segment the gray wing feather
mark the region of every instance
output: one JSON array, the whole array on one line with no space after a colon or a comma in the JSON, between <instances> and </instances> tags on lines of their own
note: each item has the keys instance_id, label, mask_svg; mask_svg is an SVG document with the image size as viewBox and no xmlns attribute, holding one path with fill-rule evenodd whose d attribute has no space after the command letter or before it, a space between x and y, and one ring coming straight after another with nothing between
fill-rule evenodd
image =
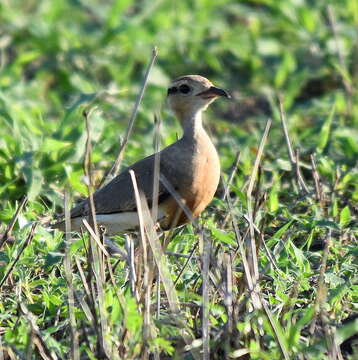
<instances>
[{"instance_id":1,"label":"gray wing feather","mask_svg":"<svg viewBox=\"0 0 358 360\"><path fill-rule=\"evenodd\" d=\"M136 202L129 170L133 170L136 176L138 187L144 194L150 207L153 202L153 181L155 156L154 154L139 161L131 166L121 173L106 185L94 193L95 210L97 214L106 214L122 212L136 211ZM71 210L71 218L79 217L88 215L89 211L87 198ZM159 181L159 192L157 201L169 197L170 195L165 187ZM161 156L160 167L160 172L168 177L170 170ZM171 184L174 186L177 184Z\"/></svg>"}]
</instances>

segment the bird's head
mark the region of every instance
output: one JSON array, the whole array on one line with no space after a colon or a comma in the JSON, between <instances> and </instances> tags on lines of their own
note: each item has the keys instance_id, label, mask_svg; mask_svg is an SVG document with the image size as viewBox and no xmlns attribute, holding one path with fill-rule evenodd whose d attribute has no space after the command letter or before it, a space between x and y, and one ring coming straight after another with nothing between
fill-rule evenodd
<instances>
[{"instance_id":1,"label":"bird's head","mask_svg":"<svg viewBox=\"0 0 358 360\"><path fill-rule=\"evenodd\" d=\"M193 115L199 111L204 111L208 106L212 102L219 97L223 97L230 98L230 95L224 90L214 86L208 79L199 75L187 75L175 79L168 88L168 99L169 105L179 118L184 118L187 116Z\"/></svg>"}]
</instances>

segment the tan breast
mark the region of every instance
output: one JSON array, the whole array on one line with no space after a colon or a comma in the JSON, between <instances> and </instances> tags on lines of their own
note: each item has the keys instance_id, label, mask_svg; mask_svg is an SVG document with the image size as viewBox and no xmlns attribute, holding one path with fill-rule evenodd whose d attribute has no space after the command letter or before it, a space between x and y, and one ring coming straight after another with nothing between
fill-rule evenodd
<instances>
[{"instance_id":1,"label":"tan breast","mask_svg":"<svg viewBox=\"0 0 358 360\"><path fill-rule=\"evenodd\" d=\"M177 190L195 219L200 214L212 200L217 189L220 177L220 162L217 152L208 135L205 132L196 142L191 148L191 151L186 162L180 162L183 167L182 171L176 173L182 177L178 183L183 184ZM189 222L188 218L178 205L176 199L170 198L163 203L161 207L166 210L167 216L161 223L162 229L167 229L171 227L178 226ZM186 145L186 149L190 148Z\"/></svg>"}]
</instances>

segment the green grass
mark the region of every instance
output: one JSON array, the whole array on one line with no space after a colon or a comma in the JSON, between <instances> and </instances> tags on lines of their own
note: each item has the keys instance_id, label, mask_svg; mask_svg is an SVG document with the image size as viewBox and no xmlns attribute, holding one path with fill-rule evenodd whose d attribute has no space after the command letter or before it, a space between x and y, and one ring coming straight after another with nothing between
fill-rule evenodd
<instances>
[{"instance_id":1,"label":"green grass","mask_svg":"<svg viewBox=\"0 0 358 360\"><path fill-rule=\"evenodd\" d=\"M357 213L358 205L358 91L357 44L358 6L356 0L329 1L289 0L231 1L227 0L169 1L26 1L2 1L0 10L0 231L5 231L23 197L28 196L28 202L20 213L11 236L0 249L0 359L92 359L105 358L100 345L106 343L113 359L161 358L190 359L197 356L191 345L210 354L211 359L357 359L358 350L349 339L357 333L358 275ZM157 313L158 289L142 282L143 276L155 276L150 253L147 266L142 267L143 253L136 256L138 281L132 290L127 265L112 258L104 261L88 234L66 242L60 232L51 232L39 223L31 237L31 224L46 216L52 218L64 208L63 194L67 188L76 200L87 195L83 169L86 135L83 109L93 109L91 117L93 175L97 183L115 159L144 76L154 45L159 52L124 155L123 165L128 165L154 151L154 114L161 118L161 147L171 144L182 131L165 104L166 88L171 79L181 75L199 73L233 94L233 101L218 101L207 111L205 124L220 152L223 180L216 197L195 226L189 225L176 231L170 243L161 272L167 271L169 284L160 288L161 307ZM249 281L254 265L248 273L243 256L257 261L260 276L256 295L250 291ZM285 116L294 157L298 148L301 180L290 158L281 120ZM272 123L259 165L257 176L252 176L256 157L268 118ZM221 200L239 150L239 163L230 186L229 201ZM79 342L71 351L71 327L77 334ZM92 243L93 259L89 262L87 250ZM176 298L179 302L179 314L173 314ZM125 237L118 237L118 244L125 248ZM173 291L167 288L181 274ZM256 246L256 256L249 251L253 242ZM282 99L283 115L278 104L278 96ZM252 216L253 222L246 222L245 217Z\"/></svg>"}]
</instances>

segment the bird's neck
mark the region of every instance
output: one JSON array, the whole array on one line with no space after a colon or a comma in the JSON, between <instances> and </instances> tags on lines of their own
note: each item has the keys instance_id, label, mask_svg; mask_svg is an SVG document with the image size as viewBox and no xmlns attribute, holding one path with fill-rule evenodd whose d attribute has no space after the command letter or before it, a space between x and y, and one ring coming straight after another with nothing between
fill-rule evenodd
<instances>
[{"instance_id":1,"label":"bird's neck","mask_svg":"<svg viewBox=\"0 0 358 360\"><path fill-rule=\"evenodd\" d=\"M192 113L186 114L181 115L183 116L178 116L180 121L183 128L183 133L184 131L183 137L189 139L193 138L193 139L199 136L204 133L205 133L205 131L202 125L202 111L197 111Z\"/></svg>"}]
</instances>

